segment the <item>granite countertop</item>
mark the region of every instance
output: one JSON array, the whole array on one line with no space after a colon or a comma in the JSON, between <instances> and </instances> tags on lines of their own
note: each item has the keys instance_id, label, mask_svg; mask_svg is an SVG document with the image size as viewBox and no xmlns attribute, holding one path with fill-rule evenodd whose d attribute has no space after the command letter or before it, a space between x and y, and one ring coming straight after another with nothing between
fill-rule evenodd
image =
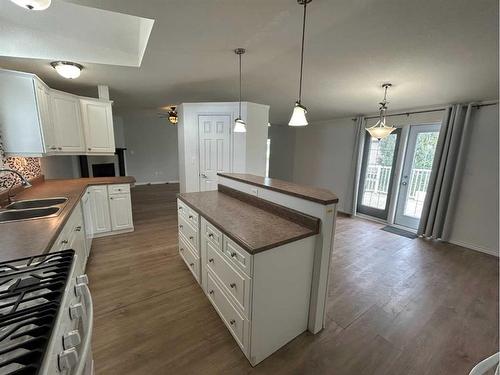
<instances>
[{"instance_id":1,"label":"granite countertop","mask_svg":"<svg viewBox=\"0 0 500 375\"><path fill-rule=\"evenodd\" d=\"M102 177L100 178L87 178L60 180L45 180L17 193L13 200L21 200L54 197L65 197L69 200L56 217L41 218L19 221L0 223L0 261L4 261L24 257L38 255L49 251L70 215L88 186L106 184L130 184L136 182L134 177Z\"/></svg>"},{"instance_id":2,"label":"granite countertop","mask_svg":"<svg viewBox=\"0 0 500 375\"><path fill-rule=\"evenodd\" d=\"M182 193L178 195L181 200L200 214L207 220L251 254L253 254L304 238L315 235L319 233L319 219L290 210L283 207L265 203L262 199L251 197L240 199L245 193L237 193L236 197L220 191L207 191L209 192Z\"/></svg>"},{"instance_id":3,"label":"granite countertop","mask_svg":"<svg viewBox=\"0 0 500 375\"><path fill-rule=\"evenodd\" d=\"M236 173L218 173L219 176L246 183L282 193L318 203L325 205L336 203L338 203L338 197L333 193L328 190L309 186L306 186L282 180L264 177L250 174Z\"/></svg>"}]
</instances>

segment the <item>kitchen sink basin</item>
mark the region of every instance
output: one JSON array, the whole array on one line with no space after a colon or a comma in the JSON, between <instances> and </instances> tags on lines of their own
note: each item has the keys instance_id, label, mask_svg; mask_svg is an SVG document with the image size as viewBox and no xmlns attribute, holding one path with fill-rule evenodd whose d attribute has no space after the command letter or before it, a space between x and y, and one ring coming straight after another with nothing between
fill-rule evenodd
<instances>
[{"instance_id":1,"label":"kitchen sink basin","mask_svg":"<svg viewBox=\"0 0 500 375\"><path fill-rule=\"evenodd\" d=\"M46 217L51 216L55 216L59 212L60 208L58 207L47 207L43 208L22 209L18 210L8 210L0 211L0 222L14 221L30 219Z\"/></svg>"},{"instance_id":2,"label":"kitchen sink basin","mask_svg":"<svg viewBox=\"0 0 500 375\"><path fill-rule=\"evenodd\" d=\"M62 204L67 202L68 199L63 197L58 197L56 198L51 198L39 199L27 200L17 201L12 203L5 207L7 209L26 209L37 208L48 207Z\"/></svg>"}]
</instances>

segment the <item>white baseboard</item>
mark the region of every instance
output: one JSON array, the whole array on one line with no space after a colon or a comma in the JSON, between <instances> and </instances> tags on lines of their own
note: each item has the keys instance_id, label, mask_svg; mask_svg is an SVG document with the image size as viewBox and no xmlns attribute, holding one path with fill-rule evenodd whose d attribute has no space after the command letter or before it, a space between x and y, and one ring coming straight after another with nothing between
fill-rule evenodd
<instances>
[{"instance_id":1,"label":"white baseboard","mask_svg":"<svg viewBox=\"0 0 500 375\"><path fill-rule=\"evenodd\" d=\"M135 182L135 185L151 185L168 184L177 184L180 182L177 180L173 180L175 181L168 181L150 182Z\"/></svg>"},{"instance_id":2,"label":"white baseboard","mask_svg":"<svg viewBox=\"0 0 500 375\"><path fill-rule=\"evenodd\" d=\"M132 232L134 231L134 227L130 228L121 230L105 232L96 234L93 235L93 238L99 238L103 237L110 236L127 233Z\"/></svg>"},{"instance_id":3,"label":"white baseboard","mask_svg":"<svg viewBox=\"0 0 500 375\"><path fill-rule=\"evenodd\" d=\"M449 240L448 242L459 246L467 248L472 250L477 251L498 257L499 257L499 253L492 249L488 249L481 246L476 245L464 242L463 241Z\"/></svg>"}]
</instances>

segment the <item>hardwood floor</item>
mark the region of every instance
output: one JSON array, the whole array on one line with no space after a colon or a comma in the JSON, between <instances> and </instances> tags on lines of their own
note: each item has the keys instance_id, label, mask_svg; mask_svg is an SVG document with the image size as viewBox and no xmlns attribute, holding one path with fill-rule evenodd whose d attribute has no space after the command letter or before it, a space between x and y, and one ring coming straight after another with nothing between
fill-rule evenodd
<instances>
[{"instance_id":1,"label":"hardwood floor","mask_svg":"<svg viewBox=\"0 0 500 375\"><path fill-rule=\"evenodd\" d=\"M97 374L331 374L340 375L467 374L474 364L498 350L498 293L498 258L452 245L409 239L379 230L383 225L359 219L339 218L332 267L327 328L316 336L304 333L255 368L251 367L177 253L176 185L137 186L132 191L135 233L95 239L87 270L95 306L95 324L93 350Z\"/></svg>"}]
</instances>

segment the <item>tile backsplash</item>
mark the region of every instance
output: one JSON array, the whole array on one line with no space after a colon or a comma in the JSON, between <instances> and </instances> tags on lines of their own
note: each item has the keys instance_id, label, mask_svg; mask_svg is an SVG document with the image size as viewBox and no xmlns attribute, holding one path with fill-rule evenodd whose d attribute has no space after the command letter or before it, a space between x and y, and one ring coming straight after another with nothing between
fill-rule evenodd
<instances>
[{"instance_id":1,"label":"tile backsplash","mask_svg":"<svg viewBox=\"0 0 500 375\"><path fill-rule=\"evenodd\" d=\"M32 157L7 157L4 151L2 142L0 137L0 168L5 168L14 169L20 172L25 178L30 179L41 175L41 169L40 158ZM10 187L13 182L19 183L19 178L11 173L1 173L0 178L0 191L4 190Z\"/></svg>"}]
</instances>

